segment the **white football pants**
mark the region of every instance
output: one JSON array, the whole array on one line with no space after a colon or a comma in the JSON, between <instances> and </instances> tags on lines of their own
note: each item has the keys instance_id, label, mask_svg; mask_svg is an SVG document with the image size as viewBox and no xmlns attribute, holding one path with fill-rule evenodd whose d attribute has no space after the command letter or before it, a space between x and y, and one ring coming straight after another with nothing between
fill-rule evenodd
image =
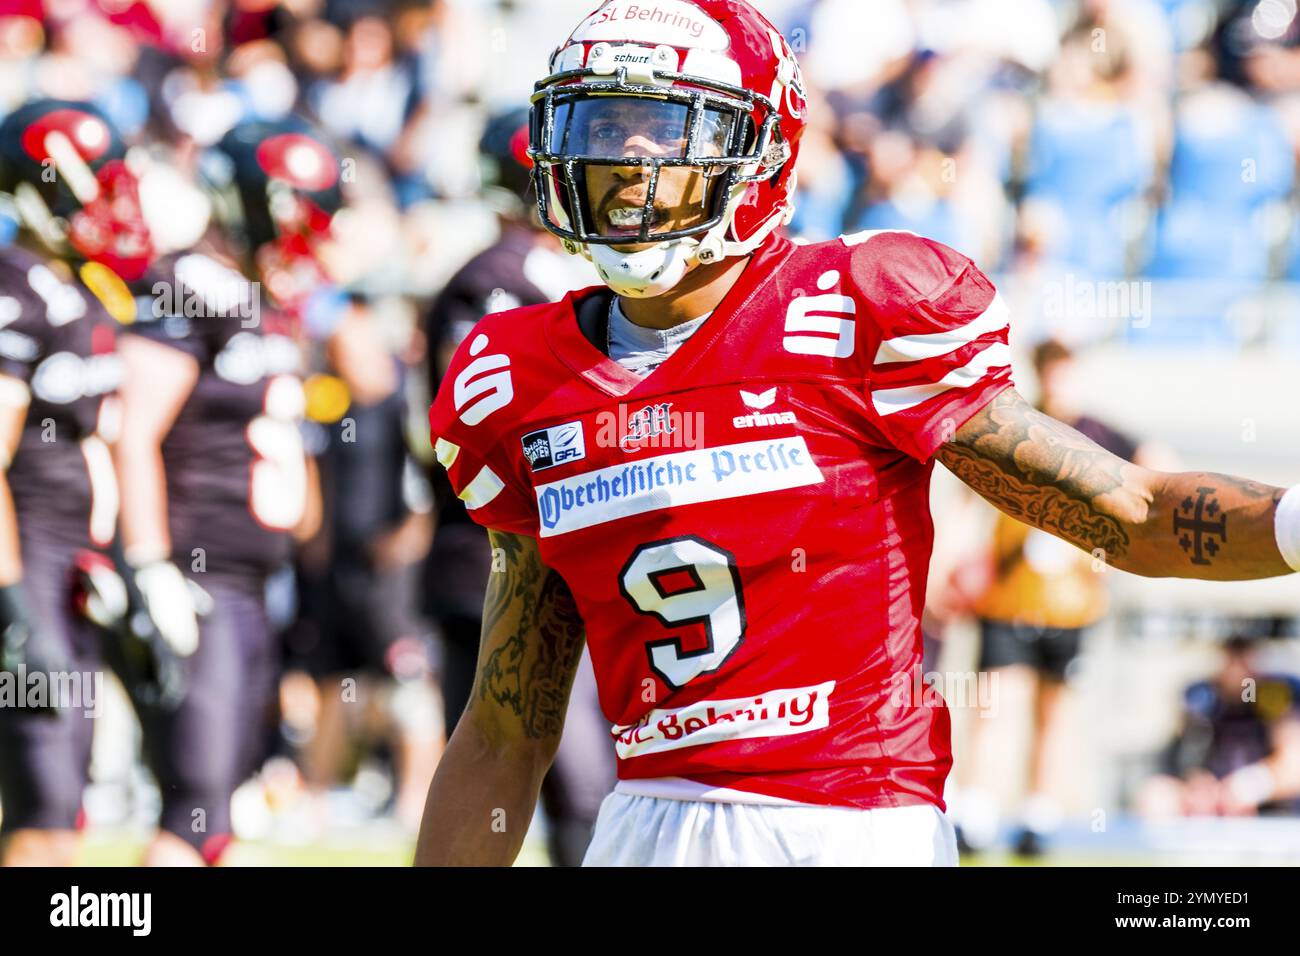
<instances>
[{"instance_id":1,"label":"white football pants","mask_svg":"<svg viewBox=\"0 0 1300 956\"><path fill-rule=\"evenodd\" d=\"M954 830L945 815L932 805L866 809L750 804L631 795L615 791L604 799L583 866L956 866L958 861Z\"/></svg>"}]
</instances>

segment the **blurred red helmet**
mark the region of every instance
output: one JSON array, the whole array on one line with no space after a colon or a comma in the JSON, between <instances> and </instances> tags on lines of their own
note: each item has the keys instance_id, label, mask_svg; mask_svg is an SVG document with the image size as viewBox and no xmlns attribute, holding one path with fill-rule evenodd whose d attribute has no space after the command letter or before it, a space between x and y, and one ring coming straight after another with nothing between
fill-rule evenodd
<instances>
[{"instance_id":1,"label":"blurred red helmet","mask_svg":"<svg viewBox=\"0 0 1300 956\"><path fill-rule=\"evenodd\" d=\"M208 162L207 179L213 187L226 194L227 226L242 240L270 294L284 308L294 311L330 280L318 254L320 244L329 238L333 216L342 205L342 161L320 133L300 118L292 117L276 122L249 122L233 128L220 142L210 158L223 157L221 163Z\"/></svg>"},{"instance_id":2,"label":"blurred red helmet","mask_svg":"<svg viewBox=\"0 0 1300 956\"><path fill-rule=\"evenodd\" d=\"M128 282L142 277L154 257L154 246L139 198L138 182L122 160L125 152L122 140L107 117L92 104L43 98L23 105L0 122L0 190L11 193L25 225L58 255L74 254L107 265Z\"/></svg>"}]
</instances>

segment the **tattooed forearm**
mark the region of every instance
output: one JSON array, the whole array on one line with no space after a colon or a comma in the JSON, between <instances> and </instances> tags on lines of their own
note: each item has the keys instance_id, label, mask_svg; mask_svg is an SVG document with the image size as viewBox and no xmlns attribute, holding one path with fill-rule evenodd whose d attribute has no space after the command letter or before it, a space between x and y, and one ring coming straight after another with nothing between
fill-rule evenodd
<instances>
[{"instance_id":1,"label":"tattooed forearm","mask_svg":"<svg viewBox=\"0 0 1300 956\"><path fill-rule=\"evenodd\" d=\"M1058 536L1120 568L1148 576L1175 576L1223 580L1258 578L1290 573L1273 540L1273 514L1284 490L1237 477L1202 473L1163 474L1140 468L1113 455L1069 427L1035 410L1010 388L968 421L936 455L951 471L1006 514Z\"/></svg>"},{"instance_id":2,"label":"tattooed forearm","mask_svg":"<svg viewBox=\"0 0 1300 956\"><path fill-rule=\"evenodd\" d=\"M1152 523L1162 527L1178 550L1174 552L1188 567L1183 576L1219 579L1237 579L1273 576L1290 572L1277 550L1274 528L1274 515L1285 489L1228 475L1200 473L1160 475Z\"/></svg>"},{"instance_id":3,"label":"tattooed forearm","mask_svg":"<svg viewBox=\"0 0 1300 956\"><path fill-rule=\"evenodd\" d=\"M939 450L937 458L973 489L1010 516L1061 537L1089 551L1100 549L1110 556L1121 557L1131 548L1130 525L1143 519L1146 502L1126 486L1126 470L1134 468L1065 425L1033 409L1012 390L1006 390L961 428L953 440Z\"/></svg>"},{"instance_id":4,"label":"tattooed forearm","mask_svg":"<svg viewBox=\"0 0 1300 956\"><path fill-rule=\"evenodd\" d=\"M561 733L569 692L584 642L583 625L571 592L559 574L542 565L534 543L518 536L490 532L494 561L485 600L481 662L475 697L495 705L516 719L523 736L533 739L556 737Z\"/></svg>"}]
</instances>

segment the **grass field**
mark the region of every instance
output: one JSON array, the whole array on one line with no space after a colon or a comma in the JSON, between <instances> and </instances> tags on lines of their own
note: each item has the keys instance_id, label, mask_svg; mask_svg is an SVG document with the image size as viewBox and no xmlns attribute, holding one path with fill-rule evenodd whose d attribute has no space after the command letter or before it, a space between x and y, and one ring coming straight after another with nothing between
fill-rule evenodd
<instances>
[{"instance_id":1,"label":"grass field","mask_svg":"<svg viewBox=\"0 0 1300 956\"><path fill-rule=\"evenodd\" d=\"M391 835L340 837L307 846L268 842L246 842L233 845L222 864L228 866L319 867L404 867L410 864L414 848L409 840L394 839ZM1166 866L1172 861L1148 854L1083 854L1075 852L1050 855L1039 859L1030 859L1007 853L989 853L963 858L962 866ZM94 867L132 866L138 861L144 848L144 841L132 834L108 834L87 836L79 864ZM549 866L549 861L541 841L531 839L526 842L516 866Z\"/></svg>"},{"instance_id":2,"label":"grass field","mask_svg":"<svg viewBox=\"0 0 1300 956\"><path fill-rule=\"evenodd\" d=\"M404 867L410 865L414 850L413 840L395 839L391 834L359 836L339 837L311 844L297 845L268 842L242 842L231 846L222 865L233 866L322 867ZM139 861L145 846L144 840L132 834L120 833L88 834L78 864L93 867L133 866ZM527 840L516 866L549 866L549 861L544 846L536 840Z\"/></svg>"},{"instance_id":3,"label":"grass field","mask_svg":"<svg viewBox=\"0 0 1300 956\"><path fill-rule=\"evenodd\" d=\"M1234 844L1198 845L1189 840L1154 846L1131 842L1090 847L1073 841L1042 857L1026 858L1001 849L962 857L963 867L1164 867L1246 865L1300 865L1300 832L1288 828L1279 832L1267 827L1265 835L1276 841L1268 853L1250 845L1244 838ZM280 867L404 867L410 865L415 847L412 836L383 823L347 828L306 843L277 840L246 841L233 844L222 863L227 866ZM92 829L86 835L79 864L94 867L133 866L140 860L148 834L143 831ZM535 817L516 866L550 866L543 828Z\"/></svg>"}]
</instances>

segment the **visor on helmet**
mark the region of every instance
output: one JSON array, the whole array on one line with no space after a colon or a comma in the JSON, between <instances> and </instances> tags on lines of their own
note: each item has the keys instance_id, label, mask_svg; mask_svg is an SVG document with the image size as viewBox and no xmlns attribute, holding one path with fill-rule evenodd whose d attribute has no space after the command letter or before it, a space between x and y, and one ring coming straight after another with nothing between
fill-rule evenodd
<instances>
[{"instance_id":1,"label":"visor on helmet","mask_svg":"<svg viewBox=\"0 0 1300 956\"><path fill-rule=\"evenodd\" d=\"M703 109L698 141L693 148L691 141L693 110L688 104L637 96L601 96L566 101L556 107L556 127L560 142L559 152L589 159L622 159L632 157L684 159L690 156L717 158L727 155L736 115L717 108Z\"/></svg>"},{"instance_id":2,"label":"visor on helmet","mask_svg":"<svg viewBox=\"0 0 1300 956\"><path fill-rule=\"evenodd\" d=\"M722 223L729 195L736 185L764 177L745 167L758 167L767 149L775 120L764 97L754 92L694 78L680 77L700 87L649 87L628 82L625 70L611 80L580 70L555 75L538 84L532 116L532 155L537 164L538 202L544 225L559 237L578 243L614 245L661 242L705 234ZM624 211L620 229L599 221L601 196L588 196L588 169L595 167L643 167L647 188L640 214ZM661 222L655 202L664 168L688 167L705 177L700 216L693 216L688 227ZM756 104L762 104L767 114L760 130L751 118ZM584 82L566 82L583 76Z\"/></svg>"}]
</instances>

